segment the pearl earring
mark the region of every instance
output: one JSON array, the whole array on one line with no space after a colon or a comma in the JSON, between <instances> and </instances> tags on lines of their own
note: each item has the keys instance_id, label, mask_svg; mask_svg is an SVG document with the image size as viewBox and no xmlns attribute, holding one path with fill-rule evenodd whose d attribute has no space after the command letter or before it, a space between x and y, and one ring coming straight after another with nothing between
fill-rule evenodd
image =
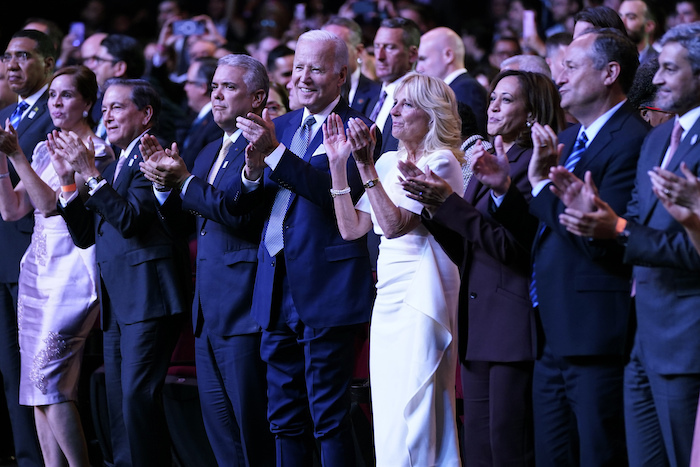
<instances>
[{"instance_id":1,"label":"pearl earring","mask_svg":"<svg viewBox=\"0 0 700 467\"><path fill-rule=\"evenodd\" d=\"M89 114L87 110L84 110L82 114L83 119L84 118L87 118Z\"/></svg>"},{"instance_id":2,"label":"pearl earring","mask_svg":"<svg viewBox=\"0 0 700 467\"><path fill-rule=\"evenodd\" d=\"M526 121L526 126L529 128L531 128L533 124L531 121Z\"/></svg>"}]
</instances>

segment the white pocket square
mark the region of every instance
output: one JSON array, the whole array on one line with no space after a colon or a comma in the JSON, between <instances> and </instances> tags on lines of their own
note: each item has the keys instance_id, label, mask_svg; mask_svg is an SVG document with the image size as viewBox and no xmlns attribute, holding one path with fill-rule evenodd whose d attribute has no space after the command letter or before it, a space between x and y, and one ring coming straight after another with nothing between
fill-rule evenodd
<instances>
[{"instance_id":1,"label":"white pocket square","mask_svg":"<svg viewBox=\"0 0 700 467\"><path fill-rule=\"evenodd\" d=\"M313 153L311 157L312 157L319 155L325 155L326 153L325 148L323 144L320 144Z\"/></svg>"}]
</instances>

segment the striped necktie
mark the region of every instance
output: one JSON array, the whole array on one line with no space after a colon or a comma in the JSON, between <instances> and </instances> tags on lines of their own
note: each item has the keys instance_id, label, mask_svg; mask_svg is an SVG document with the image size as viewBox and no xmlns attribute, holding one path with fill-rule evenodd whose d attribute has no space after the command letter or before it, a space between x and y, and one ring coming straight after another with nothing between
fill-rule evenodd
<instances>
[{"instance_id":1,"label":"striped necktie","mask_svg":"<svg viewBox=\"0 0 700 467\"><path fill-rule=\"evenodd\" d=\"M23 114L30 105L25 101L20 101L17 105L10 118L10 123L16 130L20 122Z\"/></svg>"},{"instance_id":2,"label":"striped necktie","mask_svg":"<svg viewBox=\"0 0 700 467\"><path fill-rule=\"evenodd\" d=\"M573 147L572 151L566 160L565 165L566 169L572 172L577 164L580 160L584 151L585 151L588 140L585 132L582 132L580 136L577 139Z\"/></svg>"},{"instance_id":3,"label":"striped necktie","mask_svg":"<svg viewBox=\"0 0 700 467\"><path fill-rule=\"evenodd\" d=\"M376 120L379 114L386 99L387 95L386 91L382 91L382 92L378 101L375 105L371 113L369 118L374 122L376 122Z\"/></svg>"}]
</instances>

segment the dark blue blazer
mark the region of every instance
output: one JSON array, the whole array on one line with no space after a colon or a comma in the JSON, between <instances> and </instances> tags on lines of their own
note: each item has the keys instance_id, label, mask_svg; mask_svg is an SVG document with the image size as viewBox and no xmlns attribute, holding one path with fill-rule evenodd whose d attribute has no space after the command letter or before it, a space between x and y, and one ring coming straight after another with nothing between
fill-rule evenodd
<instances>
[{"instance_id":1,"label":"dark blue blazer","mask_svg":"<svg viewBox=\"0 0 700 467\"><path fill-rule=\"evenodd\" d=\"M569 233L559 222L559 216L566 207L547 187L530 201L530 212L547 227L534 241L532 253L535 266L539 310L538 319L547 343L556 356L624 355L630 345L631 321L630 308L631 271L629 267L622 264L621 254L612 252L607 246ZM586 150L573 172L582 180L586 171L590 171L603 199L607 201L616 212L623 212L631 195L640 147L649 127L640 117L636 110L626 102L602 128ZM512 190L505 196L512 199L496 211L497 219L507 225L511 231L516 232L527 208L525 201L513 202L519 193ZM571 151L578 133L579 125L574 125L560 133L560 141L565 145L560 162L562 166Z\"/></svg>"},{"instance_id":2,"label":"dark blue blazer","mask_svg":"<svg viewBox=\"0 0 700 467\"><path fill-rule=\"evenodd\" d=\"M215 122L211 110L199 121L195 120L190 127L182 141L181 149L180 153L187 166L188 170L192 171L195 163L195 159L205 146L223 136L223 131Z\"/></svg>"},{"instance_id":3,"label":"dark blue blazer","mask_svg":"<svg viewBox=\"0 0 700 467\"><path fill-rule=\"evenodd\" d=\"M292 196L284 224L284 255L287 277L296 309L303 323L309 326L319 328L349 325L368 322L374 295L370 266L365 238L352 241L343 240L337 227L332 199L329 193L331 182L328 160L322 147L322 132L318 130L302 158L298 157L287 148L275 170L266 169L260 188L244 195L240 177L228 192L228 208L234 212L259 208L269 215L276 194L280 186L291 189ZM272 324L273 288L277 261L269 255L262 241L258 253L258 267L254 290L252 314L265 330ZM274 119L278 140L288 147L296 130L301 124L303 108ZM348 162L349 184L353 201L357 201L363 192L362 182L352 157ZM357 117L369 122L360 113L350 109L342 98L334 110L346 123L349 117Z\"/></svg>"},{"instance_id":4,"label":"dark blue blazer","mask_svg":"<svg viewBox=\"0 0 700 467\"><path fill-rule=\"evenodd\" d=\"M647 172L656 166L660 165L670 141L670 136L674 123L673 119L650 131L644 143L640 156L633 195L624 216L628 221L629 238L624 251L624 261L634 265L636 288L637 339L644 352L644 360L654 372L665 375L700 373L700 341L697 337L700 331L700 257L684 229L672 218L652 191L650 179ZM700 175L700 119L687 133L668 165L667 169L684 178L679 166L684 161L693 173Z\"/></svg>"},{"instance_id":5,"label":"dark blue blazer","mask_svg":"<svg viewBox=\"0 0 700 467\"><path fill-rule=\"evenodd\" d=\"M102 285L109 295L110 307L101 300L103 323L108 323L108 313L114 312L117 320L123 324L131 324L147 320L181 313L189 308L187 300L190 281L186 245L167 234L157 214L156 201L151 184L140 171L139 164L142 160L137 144L112 185L116 164L116 160L105 168L103 175L109 183L99 189L84 203L79 196L64 208L58 203L58 211L65 219L74 242L81 249L94 244Z\"/></svg>"},{"instance_id":6,"label":"dark blue blazer","mask_svg":"<svg viewBox=\"0 0 700 467\"><path fill-rule=\"evenodd\" d=\"M0 256L0 283L15 283L18 279L20 261L30 243L33 226L33 212L16 221L6 222L0 219L0 240L4 246L3 252ZM19 144L27 159L31 160L35 146L40 142L46 139L46 135L55 128L48 109L48 90L40 98L21 121L17 129ZM14 111L16 103L0 110L0 123L4 129L5 122ZM8 164L11 179L14 186L20 181L12 165Z\"/></svg>"},{"instance_id":7,"label":"dark blue blazer","mask_svg":"<svg viewBox=\"0 0 700 467\"><path fill-rule=\"evenodd\" d=\"M485 135L486 127L487 112L488 102L488 98L486 89L467 73L464 73L455 78L449 85L454 92L458 101L470 106L476 117L478 127L481 133Z\"/></svg>"},{"instance_id":8,"label":"dark blue blazer","mask_svg":"<svg viewBox=\"0 0 700 467\"><path fill-rule=\"evenodd\" d=\"M381 88L381 83L372 80L363 74L360 74L357 90L356 90L351 107L359 112L364 114L369 117L374 104L378 98ZM371 102L372 107L367 108Z\"/></svg>"},{"instance_id":9,"label":"dark blue blazer","mask_svg":"<svg viewBox=\"0 0 700 467\"><path fill-rule=\"evenodd\" d=\"M192 173L195 177L189 183L181 199L180 193L173 191L162 208L166 217L170 217L172 207L176 216L184 210L196 217L197 250L195 295L193 305L193 328L196 336L200 336L204 326L208 335L229 336L260 332L260 327L250 314L257 262L257 254L263 221L262 216L232 216L225 207L225 191L236 179L240 180L245 160L245 148L248 143L242 135L232 145L212 185L206 181L222 145L222 138L207 145L197 157Z\"/></svg>"}]
</instances>

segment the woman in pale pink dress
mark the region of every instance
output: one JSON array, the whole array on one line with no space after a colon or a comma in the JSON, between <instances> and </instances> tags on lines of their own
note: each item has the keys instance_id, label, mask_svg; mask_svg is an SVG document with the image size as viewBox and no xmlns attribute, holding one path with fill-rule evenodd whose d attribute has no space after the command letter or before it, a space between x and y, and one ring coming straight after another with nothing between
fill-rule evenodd
<instances>
[{"instance_id":1,"label":"woman in pale pink dress","mask_svg":"<svg viewBox=\"0 0 700 467\"><path fill-rule=\"evenodd\" d=\"M95 151L98 165L109 163L114 158L112 150L91 131L90 110L96 101L97 87L95 74L81 66L61 69L54 76L49 87L49 108L54 125L61 130L48 135L48 141L41 142L34 148L31 165L18 143L17 134L8 121L0 132L0 174L9 174L8 158L20 179L14 188L10 177L0 175L0 212L5 221L18 220L33 211L35 224L31 242L20 264L18 299L18 320L21 363L20 404L34 407L35 421L45 465L89 466L87 449L76 404L78 380L85 340L97 315L96 269L93 248L82 250L74 246L64 220L56 212L56 202L61 191L74 191L85 184L67 167L59 163L54 169L52 161L54 151Z\"/></svg>"}]
</instances>

